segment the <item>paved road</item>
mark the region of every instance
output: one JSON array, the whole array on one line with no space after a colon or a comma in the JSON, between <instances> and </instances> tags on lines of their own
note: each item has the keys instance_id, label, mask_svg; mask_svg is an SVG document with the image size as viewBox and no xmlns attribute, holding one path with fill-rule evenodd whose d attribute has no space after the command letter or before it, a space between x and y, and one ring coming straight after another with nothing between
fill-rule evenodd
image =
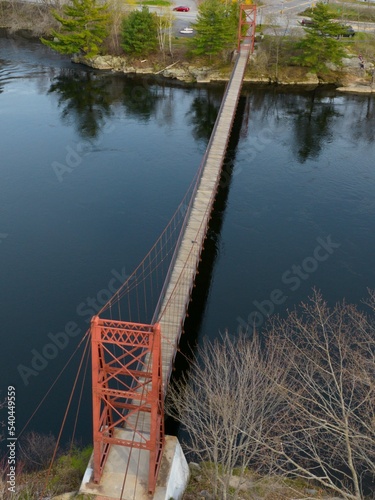
<instances>
[{"instance_id":1,"label":"paved road","mask_svg":"<svg viewBox=\"0 0 375 500\"><path fill-rule=\"evenodd\" d=\"M297 29L303 31L300 22L302 18L299 14L309 7L315 4L317 0L262 0L266 3L257 9L257 24L275 24L279 25L281 30L288 32ZM172 0L174 6L182 5L190 7L190 12L174 12L176 20L174 26L175 35L189 37L193 35L184 34L180 34L180 30L191 25L196 20L197 12L197 0ZM355 22L350 21L350 25L357 31L364 31L375 32L375 23ZM45 2L45 0L22 0L26 2L38 3ZM156 12L161 12L160 7L151 7L150 5L149 10ZM375 0L362 0L368 2L375 2Z\"/></svg>"},{"instance_id":2,"label":"paved road","mask_svg":"<svg viewBox=\"0 0 375 500\"><path fill-rule=\"evenodd\" d=\"M186 6L190 8L190 12L180 12L174 11L173 13L175 17L174 28L174 33L179 36L183 37L189 37L193 35L188 34L180 34L179 31L186 27L190 27L191 23L195 22L197 14L197 4L196 0L183 0L179 3L178 0L174 0L171 9L175 6L181 5ZM160 13L162 9L159 7L153 7L149 6L150 11Z\"/></svg>"},{"instance_id":3,"label":"paved road","mask_svg":"<svg viewBox=\"0 0 375 500\"><path fill-rule=\"evenodd\" d=\"M281 29L289 30L298 28L302 33L302 28L300 23L303 17L298 15L302 13L306 8L310 7L317 2L314 0L266 0L267 4L262 6L258 9L257 20L257 24L271 24L270 20L279 25ZM367 22L359 22L349 21L345 24L349 24L357 31L364 31L375 32L375 24Z\"/></svg>"}]
</instances>

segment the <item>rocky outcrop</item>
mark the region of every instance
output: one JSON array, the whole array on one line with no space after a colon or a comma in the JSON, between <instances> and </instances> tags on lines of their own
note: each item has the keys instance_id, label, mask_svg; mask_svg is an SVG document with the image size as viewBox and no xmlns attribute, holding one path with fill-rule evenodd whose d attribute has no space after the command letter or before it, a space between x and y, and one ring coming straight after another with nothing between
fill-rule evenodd
<instances>
[{"instance_id":1,"label":"rocky outcrop","mask_svg":"<svg viewBox=\"0 0 375 500\"><path fill-rule=\"evenodd\" d=\"M366 84L352 84L347 86L341 87L337 87L336 90L340 92L352 93L357 94L368 94L375 93L375 88L370 84L364 85Z\"/></svg>"},{"instance_id":2,"label":"rocky outcrop","mask_svg":"<svg viewBox=\"0 0 375 500\"><path fill-rule=\"evenodd\" d=\"M161 70L153 68L146 60L137 62L137 66L128 62L125 57L105 55L106 56L98 56L89 59L81 56L75 56L71 61L87 65L95 69L106 70L128 74L139 74L160 75L164 77L190 83L200 83L223 82L228 81L230 74L222 72L208 66L195 66L186 62L180 62L174 63ZM316 75L308 74L305 80L294 80L276 83L295 84L303 84L308 85L320 83ZM268 84L275 82L268 76L261 75L257 76L245 76L245 82Z\"/></svg>"},{"instance_id":3,"label":"rocky outcrop","mask_svg":"<svg viewBox=\"0 0 375 500\"><path fill-rule=\"evenodd\" d=\"M199 83L222 82L228 81L229 77L229 72L221 72L208 66L195 66L187 62L175 62L166 67L161 69L153 67L147 60L141 60L136 62L130 62L124 57L118 56L104 55L88 59L80 56L76 56L71 60L74 62L84 64L96 69L118 72L128 74L159 75L167 78L189 83ZM344 70L340 74L339 83L336 83L338 91L344 92L363 93L371 93L375 92L375 86L372 85L370 76L374 69L373 65L367 63L364 68L359 68L358 60L355 57L344 59ZM320 85L322 82L315 73L306 73L304 74L287 74L275 81L272 77L265 74L245 76L244 82L254 83L270 84L315 86Z\"/></svg>"},{"instance_id":4,"label":"rocky outcrop","mask_svg":"<svg viewBox=\"0 0 375 500\"><path fill-rule=\"evenodd\" d=\"M105 55L106 56L97 56L89 59L81 56L76 56L72 58L73 62L87 65L95 69L106 70L128 74L147 74L160 75L166 78L176 79L185 82L200 82L208 83L214 81L223 81L228 80L228 75L224 75L214 69L207 67L196 67L184 62L172 64L163 69L156 69L149 64L147 60L138 61L136 65L129 63L125 57Z\"/></svg>"}]
</instances>

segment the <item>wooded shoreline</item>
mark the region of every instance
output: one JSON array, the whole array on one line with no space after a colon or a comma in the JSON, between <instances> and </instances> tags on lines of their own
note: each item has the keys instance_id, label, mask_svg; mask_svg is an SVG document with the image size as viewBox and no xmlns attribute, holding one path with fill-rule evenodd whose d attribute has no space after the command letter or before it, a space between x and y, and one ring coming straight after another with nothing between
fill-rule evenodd
<instances>
[{"instance_id":1,"label":"wooded shoreline","mask_svg":"<svg viewBox=\"0 0 375 500\"><path fill-rule=\"evenodd\" d=\"M373 81L372 66L361 70L356 57L345 59L343 68L339 70L334 69L322 79L308 69L299 67L280 64L276 78L272 66L268 70L259 66L257 59L257 48L250 61L249 67L245 75L244 83L266 86L285 86L292 87L296 86L311 89L323 86L334 86L337 91L358 94L370 94L375 93L375 86ZM97 55L91 59L75 55L71 59L72 63L82 64L94 69L139 76L145 75L161 77L170 80L177 80L187 84L196 83L201 84L224 83L229 80L231 69L231 64L224 65L219 68L215 65L202 64L198 61L180 59L175 61L168 61L162 64L160 60L153 59L147 60L130 59L122 55L108 55ZM39 40L39 35L29 28L22 28L16 29L2 26L0 30L0 36L5 38Z\"/></svg>"}]
</instances>

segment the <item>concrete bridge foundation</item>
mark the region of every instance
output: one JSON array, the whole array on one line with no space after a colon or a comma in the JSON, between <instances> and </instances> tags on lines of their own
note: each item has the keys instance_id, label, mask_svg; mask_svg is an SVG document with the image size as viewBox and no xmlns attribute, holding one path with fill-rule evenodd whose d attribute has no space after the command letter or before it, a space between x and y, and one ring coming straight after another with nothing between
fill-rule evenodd
<instances>
[{"instance_id":1,"label":"concrete bridge foundation","mask_svg":"<svg viewBox=\"0 0 375 500\"><path fill-rule=\"evenodd\" d=\"M148 467L149 451L135 449L131 450L125 446L112 445L110 454L107 461L99 484L92 483L93 470L92 457L88 466L79 491L80 493L95 496L97 500L171 500L180 500L187 485L189 477L189 470L187 462L177 438L173 436L165 436L165 446L156 488L153 497L148 494ZM114 435L121 439L133 438L133 434L129 431L117 428ZM126 480L124 484L125 472Z\"/></svg>"}]
</instances>

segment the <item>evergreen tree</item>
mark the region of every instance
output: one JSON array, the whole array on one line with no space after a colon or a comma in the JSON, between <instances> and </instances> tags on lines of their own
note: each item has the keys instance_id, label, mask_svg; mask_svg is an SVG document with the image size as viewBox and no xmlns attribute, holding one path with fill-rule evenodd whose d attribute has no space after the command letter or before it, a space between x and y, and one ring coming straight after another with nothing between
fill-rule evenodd
<instances>
[{"instance_id":1,"label":"evergreen tree","mask_svg":"<svg viewBox=\"0 0 375 500\"><path fill-rule=\"evenodd\" d=\"M304 28L306 35L297 46L301 51L301 55L292 59L298 64L309 67L318 72L324 72L327 68L325 63L330 62L341 66L341 60L346 55L342 45L338 40L339 36L345 31L345 27L336 22L332 21L333 15L330 11L328 5L319 2L313 10L311 15L312 23Z\"/></svg>"},{"instance_id":2,"label":"evergreen tree","mask_svg":"<svg viewBox=\"0 0 375 500\"><path fill-rule=\"evenodd\" d=\"M103 41L108 35L109 15L107 9L107 5L98 5L96 0L71 0L71 2L63 7L63 12L65 17L61 16L55 11L53 14L55 18L61 25L61 32L52 31L53 40L40 39L44 44L61 53L66 54L81 54L88 57L92 57L99 53Z\"/></svg>"},{"instance_id":3,"label":"evergreen tree","mask_svg":"<svg viewBox=\"0 0 375 500\"><path fill-rule=\"evenodd\" d=\"M238 20L238 4L235 2L227 5L220 0L206 0L199 5L198 12L197 21L194 26L196 34L192 41L194 47L192 52L197 55L207 55L211 57L227 50L232 50L236 44Z\"/></svg>"},{"instance_id":4,"label":"evergreen tree","mask_svg":"<svg viewBox=\"0 0 375 500\"><path fill-rule=\"evenodd\" d=\"M157 22L156 14L151 13L147 7L143 6L142 11L134 10L123 20L122 27L122 47L126 53L136 56L144 56L155 50L158 45Z\"/></svg>"}]
</instances>

